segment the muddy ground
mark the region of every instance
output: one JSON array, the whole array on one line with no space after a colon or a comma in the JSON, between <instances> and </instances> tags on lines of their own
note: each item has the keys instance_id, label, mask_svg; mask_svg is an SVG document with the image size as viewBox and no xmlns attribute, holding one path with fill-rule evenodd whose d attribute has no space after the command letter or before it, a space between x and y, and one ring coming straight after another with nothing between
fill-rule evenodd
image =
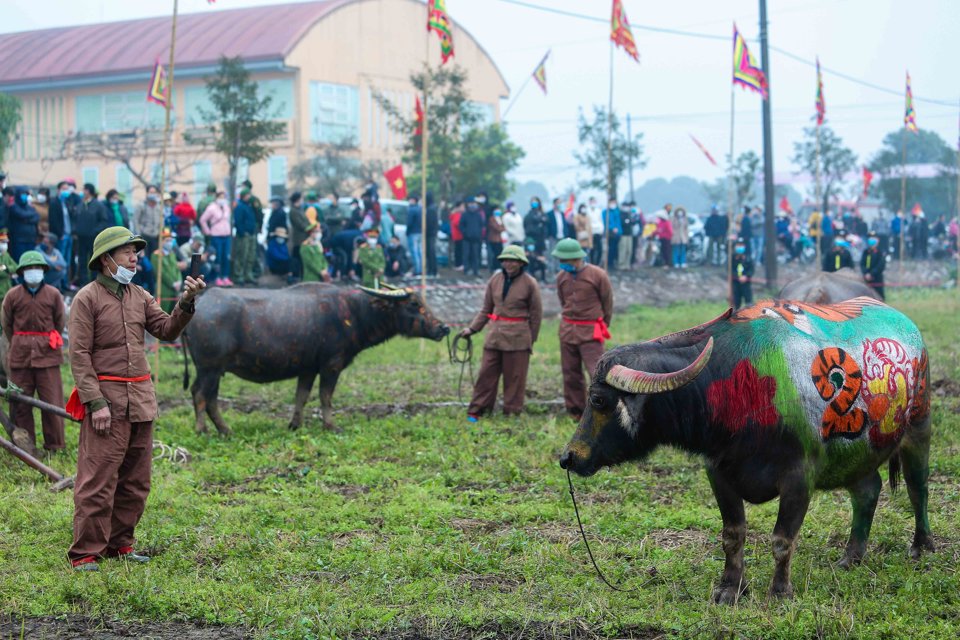
<instances>
[{"instance_id":1,"label":"muddy ground","mask_svg":"<svg viewBox=\"0 0 960 640\"><path fill-rule=\"evenodd\" d=\"M253 635L242 629L218 626L205 626L188 623L176 622L141 624L107 620L76 615L61 617L23 618L4 615L0 617L0 639L87 640L117 640L126 639L153 640L241 640Z\"/></svg>"}]
</instances>

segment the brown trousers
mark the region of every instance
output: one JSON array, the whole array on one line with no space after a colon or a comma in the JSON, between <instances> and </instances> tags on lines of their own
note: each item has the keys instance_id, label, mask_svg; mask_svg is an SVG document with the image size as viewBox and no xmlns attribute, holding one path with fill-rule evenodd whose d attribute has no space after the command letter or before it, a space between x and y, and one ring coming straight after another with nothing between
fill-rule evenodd
<instances>
[{"instance_id":1,"label":"brown trousers","mask_svg":"<svg viewBox=\"0 0 960 640\"><path fill-rule=\"evenodd\" d=\"M603 343L596 341L592 341L581 344L571 344L560 341L561 355L561 365L564 388L564 401L566 409L570 414L579 415L583 413L586 405L586 399L587 389L584 374L585 368L588 376L592 378L598 362L604 351Z\"/></svg>"},{"instance_id":2,"label":"brown trousers","mask_svg":"<svg viewBox=\"0 0 960 640\"><path fill-rule=\"evenodd\" d=\"M35 392L40 400L60 407L64 407L63 389L59 366L38 368L19 368L11 369L9 375L10 380L22 389L24 395L33 397ZM45 450L62 450L65 446L64 418L44 411L41 415L41 420L44 445ZM11 403L14 421L17 427L26 431L32 445L36 447L35 419L32 406L21 403Z\"/></svg>"},{"instance_id":3,"label":"brown trousers","mask_svg":"<svg viewBox=\"0 0 960 640\"><path fill-rule=\"evenodd\" d=\"M133 547L135 542L134 530L143 513L150 488L152 457L152 422L131 423L116 416L112 417L110 433L98 436L92 426L89 411L81 426L78 454L78 464L74 494L74 539L68 555L71 560L92 556L105 557L113 555L122 547Z\"/></svg>"},{"instance_id":4,"label":"brown trousers","mask_svg":"<svg viewBox=\"0 0 960 640\"><path fill-rule=\"evenodd\" d=\"M503 391L504 399L503 410L506 415L519 413L524 409L525 391L530 355L528 350L514 351L504 351L492 349L484 349L482 359L471 402L468 407L468 415L479 415L493 410L496 400L500 377L503 376Z\"/></svg>"}]
</instances>

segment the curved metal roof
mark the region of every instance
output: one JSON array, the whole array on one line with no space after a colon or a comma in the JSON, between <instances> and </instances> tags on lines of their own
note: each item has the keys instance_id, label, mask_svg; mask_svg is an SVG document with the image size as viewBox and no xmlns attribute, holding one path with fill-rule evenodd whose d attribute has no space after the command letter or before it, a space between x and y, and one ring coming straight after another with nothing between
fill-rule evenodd
<instances>
[{"instance_id":1,"label":"curved metal roof","mask_svg":"<svg viewBox=\"0 0 960 640\"><path fill-rule=\"evenodd\" d=\"M169 58L170 16L57 28L0 35L0 85L8 85L58 81L70 78L112 76L152 69L158 58L165 66ZM359 0L324 0L324 1L223 10L179 15L177 26L177 44L175 64L179 67L206 66L217 63L221 55L242 57L245 61L282 60L315 23L339 7Z\"/></svg>"}]
</instances>

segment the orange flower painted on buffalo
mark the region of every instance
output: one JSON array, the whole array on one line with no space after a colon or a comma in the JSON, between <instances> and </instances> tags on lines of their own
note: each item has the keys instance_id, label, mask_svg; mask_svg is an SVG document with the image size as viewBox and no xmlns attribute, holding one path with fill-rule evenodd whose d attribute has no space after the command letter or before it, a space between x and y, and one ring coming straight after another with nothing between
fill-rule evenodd
<instances>
[{"instance_id":1,"label":"orange flower painted on buffalo","mask_svg":"<svg viewBox=\"0 0 960 640\"><path fill-rule=\"evenodd\" d=\"M750 421L761 427L773 426L779 421L779 415L773 403L776 390L776 379L771 376L761 377L750 360L744 359L737 363L729 378L717 380L710 384L707 391L707 401L712 422L723 426L733 433L738 432L745 428Z\"/></svg>"}]
</instances>

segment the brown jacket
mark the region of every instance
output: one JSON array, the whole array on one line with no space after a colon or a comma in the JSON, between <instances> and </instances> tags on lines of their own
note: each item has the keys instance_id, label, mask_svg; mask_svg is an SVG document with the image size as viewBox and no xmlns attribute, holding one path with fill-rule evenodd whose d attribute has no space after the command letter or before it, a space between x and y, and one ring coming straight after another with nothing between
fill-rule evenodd
<instances>
[{"instance_id":1,"label":"brown jacket","mask_svg":"<svg viewBox=\"0 0 960 640\"><path fill-rule=\"evenodd\" d=\"M557 277L557 291L561 306L561 320L559 330L560 342L572 344L582 344L594 340L594 327L590 325L574 325L564 321L564 318L580 321L594 321L601 317L607 325L611 324L613 308L613 296L611 283L605 271L596 266L585 263L575 275L561 270Z\"/></svg>"},{"instance_id":2,"label":"brown jacket","mask_svg":"<svg viewBox=\"0 0 960 640\"><path fill-rule=\"evenodd\" d=\"M62 334L65 317L65 310L62 296L56 288L43 283L34 295L25 286L21 285L12 288L3 299L1 322L4 334L10 343L9 358L9 365L11 369L58 367L63 361L62 348L51 349L49 335L15 335L21 332L44 333L54 330Z\"/></svg>"},{"instance_id":3,"label":"brown jacket","mask_svg":"<svg viewBox=\"0 0 960 640\"><path fill-rule=\"evenodd\" d=\"M502 297L505 274L500 270L491 277L487 285L482 309L473 320L469 327L473 332L480 332L489 321L491 325L484 342L484 348L503 351L517 351L532 350L532 345L538 337L542 316L542 310L540 292L536 280L524 272L512 281L506 300ZM490 320L489 314L509 318L523 318L527 321L517 322L505 320Z\"/></svg>"},{"instance_id":4,"label":"brown jacket","mask_svg":"<svg viewBox=\"0 0 960 640\"><path fill-rule=\"evenodd\" d=\"M98 273L97 279L80 290L74 299L68 324L70 340L71 367L80 399L91 412L100 408L104 400L110 404L113 416L132 422L148 422L156 419L158 408L152 381L131 382L99 381L98 374L132 378L151 373L144 348L145 331L161 340L174 340L193 317L178 302L171 315L164 313L153 297L137 285L121 285L107 276Z\"/></svg>"},{"instance_id":5,"label":"brown jacket","mask_svg":"<svg viewBox=\"0 0 960 640\"><path fill-rule=\"evenodd\" d=\"M486 238L488 242L498 244L503 242L502 234L505 230L501 217L496 216L492 214L488 216Z\"/></svg>"},{"instance_id":6,"label":"brown jacket","mask_svg":"<svg viewBox=\"0 0 960 640\"><path fill-rule=\"evenodd\" d=\"M573 223L576 237L582 249L591 249L593 245L593 239L592 224L588 214L578 214L573 215Z\"/></svg>"}]
</instances>

